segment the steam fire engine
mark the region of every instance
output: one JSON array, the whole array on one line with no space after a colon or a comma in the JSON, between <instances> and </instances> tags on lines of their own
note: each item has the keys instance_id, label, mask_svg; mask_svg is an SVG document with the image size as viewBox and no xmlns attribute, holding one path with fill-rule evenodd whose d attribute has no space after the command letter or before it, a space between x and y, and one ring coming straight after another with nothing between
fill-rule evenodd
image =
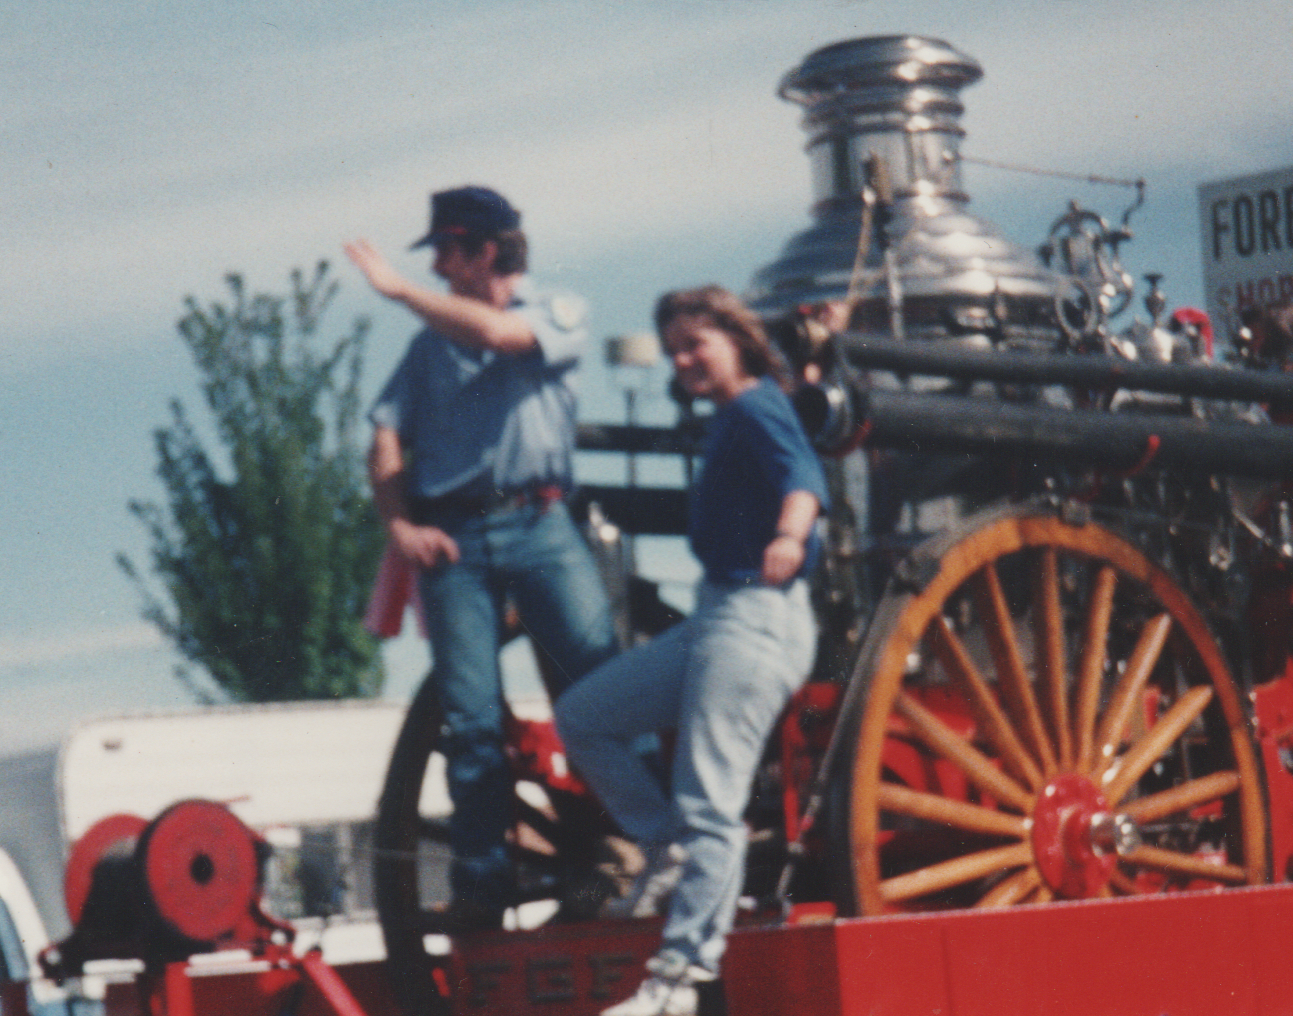
<instances>
[{"instance_id":1,"label":"steam fire engine","mask_svg":"<svg viewBox=\"0 0 1293 1016\"><path fill-rule=\"evenodd\" d=\"M818 666L770 745L752 805L748 908L705 1009L742 1016L1012 1012L1107 1014L1277 1013L1293 1008L1293 966L1282 957L1293 861L1293 525L1288 484L1293 477L1293 333L1287 308L1263 307L1222 323L1224 351L1203 313L1169 307L1155 277L1147 277L1146 320L1117 328L1137 289L1119 260L1137 200L1116 224L1074 203L1054 220L1037 255L971 213L962 182L960 90L982 76L975 60L937 38L883 37L845 41L813 52L781 80L780 96L802 106L813 185L813 223L754 276L747 295L805 382L796 402L828 465L837 494L817 595L823 630ZM67 898L77 929L45 961L65 975L94 957L128 955L144 961L140 994L158 1013L320 1011L589 1014L622 995L655 945L657 924L595 921L597 807L561 764L549 727L517 722L517 858L532 899L556 899L556 919L540 928L463 936L445 953L426 948L443 928L442 817L418 809L440 729L431 697L417 697L394 748L376 820L374 883L387 954L388 986L337 977L259 906L264 844L219 806L193 801L89 831L74 852ZM678 532L683 492L584 490L621 532ZM704 420L685 406L676 429L584 427L583 448L692 455ZM238 947L255 968L201 979L193 956Z\"/></svg>"}]
</instances>

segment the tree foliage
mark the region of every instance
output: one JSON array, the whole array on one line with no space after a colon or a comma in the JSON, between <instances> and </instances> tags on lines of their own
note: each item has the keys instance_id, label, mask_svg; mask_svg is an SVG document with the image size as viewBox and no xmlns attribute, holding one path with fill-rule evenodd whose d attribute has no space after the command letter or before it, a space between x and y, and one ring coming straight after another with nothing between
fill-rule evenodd
<instances>
[{"instance_id":1,"label":"tree foliage","mask_svg":"<svg viewBox=\"0 0 1293 1016\"><path fill-rule=\"evenodd\" d=\"M230 300L203 307L190 295L177 330L193 356L223 454L224 469L219 471L178 399L172 400L170 424L154 431L159 476L167 494L165 506L136 499L128 506L149 531L151 567L165 588L170 604L151 594L127 556L117 560L145 596L143 612L189 660L201 665L233 701L275 701L372 695L379 691L383 677L378 642L362 628L361 618L384 538L369 499L358 438L360 373L367 322L357 319L348 335L327 343L319 338L320 321L338 286L321 261L310 279L294 270L289 297L246 293L241 276L227 276ZM180 667L180 678L196 690L191 673Z\"/></svg>"}]
</instances>

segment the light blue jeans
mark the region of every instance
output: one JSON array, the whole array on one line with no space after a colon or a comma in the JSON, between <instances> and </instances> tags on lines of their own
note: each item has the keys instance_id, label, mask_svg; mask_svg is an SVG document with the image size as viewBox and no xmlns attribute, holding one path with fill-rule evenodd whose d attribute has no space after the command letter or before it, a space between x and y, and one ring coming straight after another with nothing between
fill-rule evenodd
<instances>
[{"instance_id":1,"label":"light blue jeans","mask_svg":"<svg viewBox=\"0 0 1293 1016\"><path fill-rule=\"evenodd\" d=\"M671 904L663 935L663 948L676 949L691 962L716 971L732 924L743 879L747 830L742 817L765 743L786 702L807 678L815 649L816 631L805 581L799 580L787 587L700 585L695 613L660 637L604 664L566 692L556 706L557 725L570 759L626 834L645 845L679 842L690 856ZM671 801L632 746L636 736L676 727Z\"/></svg>"},{"instance_id":2,"label":"light blue jeans","mask_svg":"<svg viewBox=\"0 0 1293 1016\"><path fill-rule=\"evenodd\" d=\"M554 696L618 651L610 604L594 560L562 503L549 506L525 505L471 518L437 520L457 541L461 559L420 573L419 589L433 654L433 669L428 679L443 709L444 735L439 746L445 756L448 788L453 807L449 828L453 860L450 879L454 895L471 897L487 908L501 909L511 903L513 874L506 838L513 814L513 782L504 748L504 709L498 655L504 597L512 596L531 642L548 653L556 665Z\"/></svg>"}]
</instances>

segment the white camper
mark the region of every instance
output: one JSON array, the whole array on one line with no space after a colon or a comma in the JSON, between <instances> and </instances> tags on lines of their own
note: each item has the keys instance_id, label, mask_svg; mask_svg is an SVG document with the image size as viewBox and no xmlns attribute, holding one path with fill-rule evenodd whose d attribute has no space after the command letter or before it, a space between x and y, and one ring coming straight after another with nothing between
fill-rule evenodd
<instances>
[{"instance_id":1,"label":"white camper","mask_svg":"<svg viewBox=\"0 0 1293 1016\"><path fill-rule=\"evenodd\" d=\"M175 802L198 797L223 803L276 848L267 874L266 907L297 925L304 944L321 941L328 962L359 962L383 958L381 937L376 924L371 881L372 823L384 775L405 710L402 704L346 701L222 707L98 718L75 726L58 750L0 760L0 848L11 853L44 927L55 940L71 932L62 896L62 872L70 846L101 818L124 812L149 821ZM440 757L435 756L424 788L423 815L449 813Z\"/></svg>"}]
</instances>

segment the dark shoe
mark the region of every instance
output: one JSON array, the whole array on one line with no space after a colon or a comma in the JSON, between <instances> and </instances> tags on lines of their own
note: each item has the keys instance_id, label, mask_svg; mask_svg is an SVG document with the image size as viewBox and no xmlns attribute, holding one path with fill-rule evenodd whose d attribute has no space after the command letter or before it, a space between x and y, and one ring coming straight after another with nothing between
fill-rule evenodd
<instances>
[{"instance_id":1,"label":"dark shoe","mask_svg":"<svg viewBox=\"0 0 1293 1016\"><path fill-rule=\"evenodd\" d=\"M439 911L438 915L443 934L457 935L501 929L503 925L504 909L491 907L469 897L456 897Z\"/></svg>"}]
</instances>

